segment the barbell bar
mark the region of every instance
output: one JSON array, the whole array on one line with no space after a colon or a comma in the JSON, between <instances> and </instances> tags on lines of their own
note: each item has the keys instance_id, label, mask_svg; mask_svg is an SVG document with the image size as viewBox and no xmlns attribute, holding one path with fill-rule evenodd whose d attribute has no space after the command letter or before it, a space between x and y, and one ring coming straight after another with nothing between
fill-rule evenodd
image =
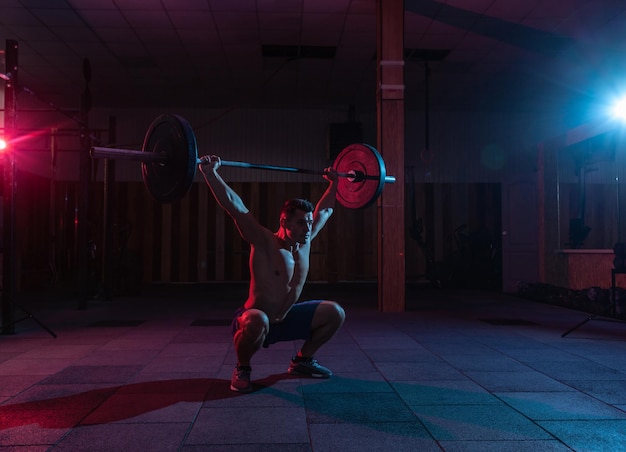
<instances>
[{"instance_id":1,"label":"barbell bar","mask_svg":"<svg viewBox=\"0 0 626 452\"><path fill-rule=\"evenodd\" d=\"M206 163L198 155L195 134L186 119L178 115L162 114L152 122L145 136L141 151L103 147L92 147L90 153L92 158L99 159L132 160L141 162L143 179L146 188L157 201L164 203L177 202L188 192L195 178L197 166ZM383 159L375 148L365 144L353 144L343 149L332 164L339 177L337 184L337 200L347 208L363 208L372 204L379 196L385 183L396 183L395 177L387 175ZM235 161L221 160L222 166L323 175L322 171Z\"/></svg>"},{"instance_id":2,"label":"barbell bar","mask_svg":"<svg viewBox=\"0 0 626 452\"><path fill-rule=\"evenodd\" d=\"M168 157L166 153L147 153L143 151L100 147L95 146L91 148L90 154L92 158L99 159L105 159L128 160L146 162L155 162L163 165L168 163ZM221 167L222 166L288 172L301 173L315 175L325 175L324 171L306 169L291 167L277 166L237 161L220 160ZM358 182L362 180L379 180L379 176L368 175L358 170L351 170L345 173L338 171L337 176L349 179L354 182ZM396 183L395 177L387 175L385 177L385 183ZM197 158L196 164L207 164L201 158Z\"/></svg>"}]
</instances>

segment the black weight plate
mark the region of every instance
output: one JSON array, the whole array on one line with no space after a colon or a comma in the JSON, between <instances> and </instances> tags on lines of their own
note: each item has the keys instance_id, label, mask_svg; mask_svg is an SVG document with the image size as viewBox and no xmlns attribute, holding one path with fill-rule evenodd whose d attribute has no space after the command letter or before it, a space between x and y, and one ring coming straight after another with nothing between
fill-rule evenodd
<instances>
[{"instance_id":1,"label":"black weight plate","mask_svg":"<svg viewBox=\"0 0 626 452\"><path fill-rule=\"evenodd\" d=\"M348 173L351 171L360 171L369 178L356 182L351 181L350 178L340 177L338 181L337 194L337 199L344 207L357 209L364 208L374 203L382 191L386 175L386 171L383 159L374 147L364 144L352 144L342 150L338 155L333 165L336 170L341 173Z\"/></svg>"},{"instance_id":2,"label":"black weight plate","mask_svg":"<svg viewBox=\"0 0 626 452\"><path fill-rule=\"evenodd\" d=\"M165 162L142 162L142 173L145 186L151 195L160 203L173 203L183 198L188 192L195 178L197 163L197 145L194 132L187 120L178 115L170 114L162 114L152 122L146 134L142 148L142 152L163 153L166 157Z\"/></svg>"}]
</instances>

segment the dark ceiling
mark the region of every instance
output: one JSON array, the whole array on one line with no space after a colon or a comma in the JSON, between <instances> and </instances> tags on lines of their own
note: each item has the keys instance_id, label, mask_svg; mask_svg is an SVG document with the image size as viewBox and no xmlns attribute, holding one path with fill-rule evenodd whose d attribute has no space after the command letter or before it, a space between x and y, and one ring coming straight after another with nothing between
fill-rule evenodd
<instances>
[{"instance_id":1,"label":"dark ceiling","mask_svg":"<svg viewBox=\"0 0 626 452\"><path fill-rule=\"evenodd\" d=\"M38 97L66 108L75 107L85 86L84 61L88 59L91 70L90 89L95 107L190 107L228 109L244 107L346 107L369 109L375 105L376 73L376 0L0 0L0 38L16 40L19 44L19 84ZM423 108L427 91L431 108L476 110L503 109L534 111L565 108L600 102L607 93L619 91L626 64L626 2L621 0L405 0L406 96L410 108ZM426 67L430 70L429 84L425 85Z\"/></svg>"}]
</instances>

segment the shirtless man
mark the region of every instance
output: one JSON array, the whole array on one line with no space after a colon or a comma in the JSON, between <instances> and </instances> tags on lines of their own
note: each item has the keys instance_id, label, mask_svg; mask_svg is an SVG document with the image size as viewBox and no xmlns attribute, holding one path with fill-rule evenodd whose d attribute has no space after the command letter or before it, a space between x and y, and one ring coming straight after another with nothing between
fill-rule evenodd
<instances>
[{"instance_id":1,"label":"shirtless man","mask_svg":"<svg viewBox=\"0 0 626 452\"><path fill-rule=\"evenodd\" d=\"M199 167L218 204L232 217L241 236L251 246L249 264L251 277L248 297L244 305L236 312L233 322L234 345L238 361L232 375L230 390L241 392L252 392L250 360L260 348L280 341L305 340L299 352L292 359L288 369L289 373L319 378L329 378L333 373L318 363L313 356L319 348L334 336L344 322L345 316L344 310L335 302L326 300L298 302L308 274L311 243L332 215L336 197L337 172L331 168L326 168L324 178L330 183L315 207L308 201L298 199L285 202L281 213L278 231L274 232L259 224L238 195L227 184L218 173L221 162L219 156L202 156Z\"/></svg>"}]
</instances>

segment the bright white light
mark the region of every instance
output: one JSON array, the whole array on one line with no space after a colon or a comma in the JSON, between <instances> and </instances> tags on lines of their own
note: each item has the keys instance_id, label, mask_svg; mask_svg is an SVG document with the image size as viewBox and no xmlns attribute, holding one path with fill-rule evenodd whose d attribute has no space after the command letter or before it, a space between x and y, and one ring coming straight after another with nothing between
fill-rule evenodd
<instances>
[{"instance_id":1,"label":"bright white light","mask_svg":"<svg viewBox=\"0 0 626 452\"><path fill-rule=\"evenodd\" d=\"M4 139L0 138L0 152L4 151L7 147L7 143Z\"/></svg>"},{"instance_id":2,"label":"bright white light","mask_svg":"<svg viewBox=\"0 0 626 452\"><path fill-rule=\"evenodd\" d=\"M612 109L612 113L615 118L624 121L626 121L626 97L619 100L613 105Z\"/></svg>"}]
</instances>

